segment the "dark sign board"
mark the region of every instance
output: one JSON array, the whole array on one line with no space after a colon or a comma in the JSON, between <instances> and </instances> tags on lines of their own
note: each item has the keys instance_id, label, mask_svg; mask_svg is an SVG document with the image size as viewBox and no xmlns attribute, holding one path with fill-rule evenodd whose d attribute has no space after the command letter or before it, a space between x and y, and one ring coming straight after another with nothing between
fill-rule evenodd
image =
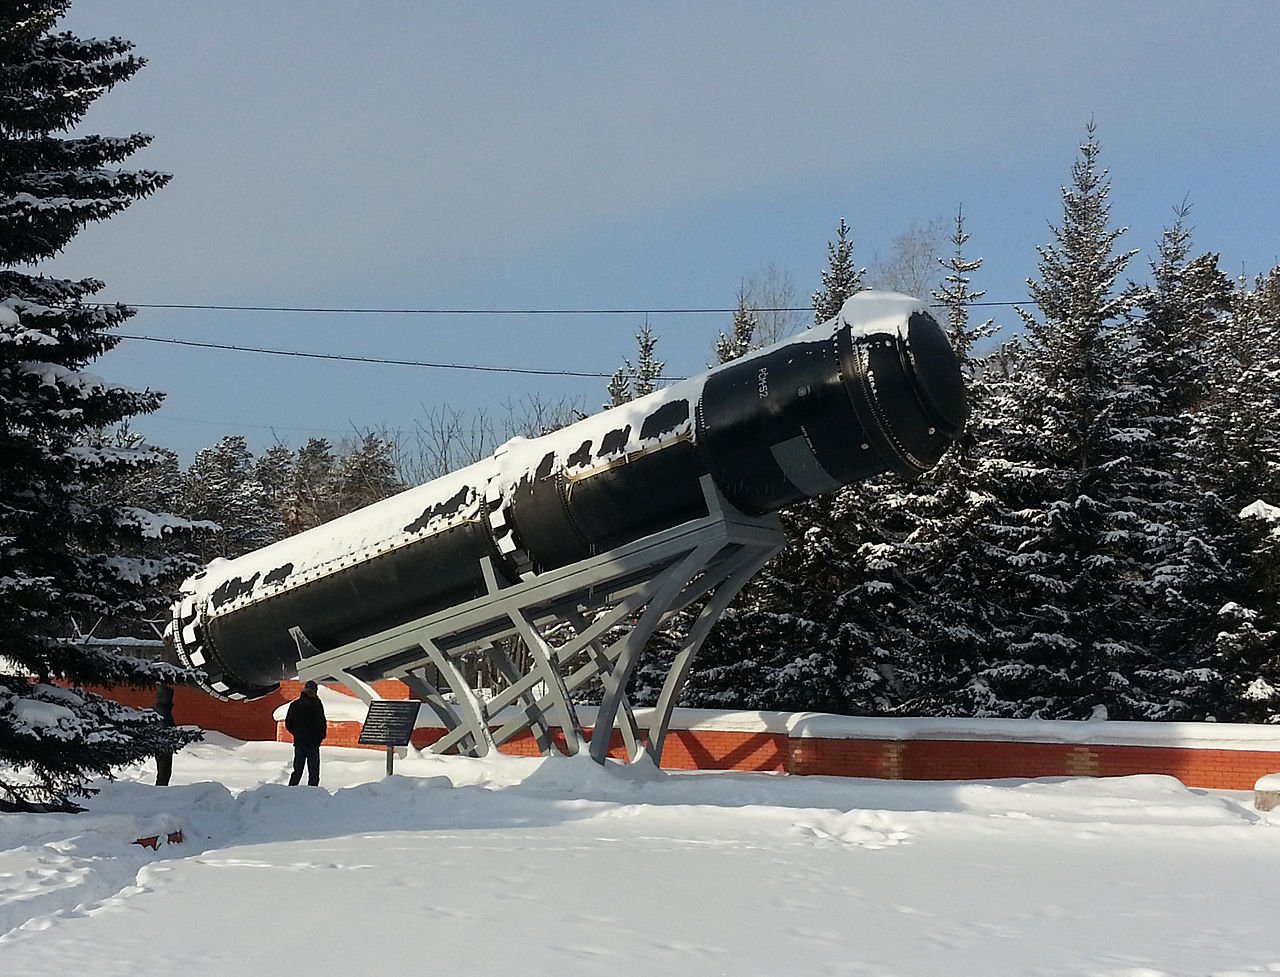
<instances>
[{"instance_id":1,"label":"dark sign board","mask_svg":"<svg viewBox=\"0 0 1280 977\"><path fill-rule=\"evenodd\" d=\"M404 746L409 744L420 704L417 700L376 700L370 703L358 742L367 745Z\"/></svg>"}]
</instances>

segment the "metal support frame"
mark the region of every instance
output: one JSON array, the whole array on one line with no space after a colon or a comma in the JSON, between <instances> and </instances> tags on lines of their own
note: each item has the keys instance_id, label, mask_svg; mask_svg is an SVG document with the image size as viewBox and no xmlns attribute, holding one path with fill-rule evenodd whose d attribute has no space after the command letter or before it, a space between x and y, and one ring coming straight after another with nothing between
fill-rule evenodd
<instances>
[{"instance_id":1,"label":"metal support frame","mask_svg":"<svg viewBox=\"0 0 1280 977\"><path fill-rule=\"evenodd\" d=\"M557 734L571 755L586 747L595 762L605 763L616 727L627 759L660 761L671 715L702 641L738 591L784 544L777 516L749 517L730 506L707 476L701 480L709 514L576 563L516 582L500 580L488 558L482 560L487 595L327 651L316 649L298 628L290 629L300 650L298 678L340 682L367 703L378 696L370 683L380 678L401 678L435 713L447 731L430 749L480 757L528 729L545 755L554 751ZM703 601L667 673L657 702L643 731L625 690L652 634L677 613ZM467 682L457 664L460 655L478 650L487 655L508 686L487 702ZM590 738L586 737L574 699L574 691L597 678L603 691ZM497 642L512 636L523 640L532 664L524 673ZM436 688L420 669L433 664L446 688ZM572 631L570 639L553 645L548 634Z\"/></svg>"}]
</instances>

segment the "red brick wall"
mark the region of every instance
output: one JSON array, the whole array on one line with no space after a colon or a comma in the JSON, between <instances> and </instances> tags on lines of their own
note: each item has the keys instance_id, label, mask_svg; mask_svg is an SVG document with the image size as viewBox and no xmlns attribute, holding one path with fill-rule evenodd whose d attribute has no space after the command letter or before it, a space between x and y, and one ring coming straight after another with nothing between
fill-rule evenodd
<instances>
[{"instance_id":1,"label":"red brick wall","mask_svg":"<svg viewBox=\"0 0 1280 977\"><path fill-rule=\"evenodd\" d=\"M276 722L272 715L275 709L288 700L280 692L249 702L224 702L189 687L176 687L174 699L174 719L180 725L195 725L207 730L218 731L242 740L272 740L276 738ZM95 690L101 694L129 706L148 708L155 704L155 689L137 689L115 688Z\"/></svg>"},{"instance_id":2,"label":"red brick wall","mask_svg":"<svg viewBox=\"0 0 1280 977\"><path fill-rule=\"evenodd\" d=\"M1087 745L963 740L834 740L809 738L792 740L790 773L912 780L965 780L1042 777L1119 776L1138 774L1164 774L1175 777L1188 786L1249 790L1262 775L1280 771L1280 752L1091 744Z\"/></svg>"},{"instance_id":3,"label":"red brick wall","mask_svg":"<svg viewBox=\"0 0 1280 977\"><path fill-rule=\"evenodd\" d=\"M773 772L789 772L789 752L787 733L699 730L669 730L663 746L662 767L673 769L704 769Z\"/></svg>"},{"instance_id":4,"label":"red brick wall","mask_svg":"<svg viewBox=\"0 0 1280 977\"><path fill-rule=\"evenodd\" d=\"M1280 772L1280 752L1264 750L1024 742L1001 740L929 739L844 739L789 736L785 731L714 729L714 720L700 723L696 730L671 729L665 742L662 766L669 769L714 769L912 780L978 780L1008 778L1166 774L1194 787L1248 790L1264 774ZM285 682L276 694L251 702L222 702L188 688L175 689L175 717L180 724L192 724L247 740L290 740L281 723L277 724L272 714L278 707L300 695L300 682ZM357 746L360 724L352 722L331 722L326 746ZM535 738L527 731L500 747L508 755L538 756ZM153 690L117 690L109 694L130 705L149 706L155 701ZM409 699L408 688L398 681L375 682L378 695L390 699ZM413 745L421 750L445 735L442 729L424 728L415 731ZM621 735L615 731L609 755L624 758ZM565 753L564 737L556 735L557 747Z\"/></svg>"},{"instance_id":5,"label":"red brick wall","mask_svg":"<svg viewBox=\"0 0 1280 977\"><path fill-rule=\"evenodd\" d=\"M668 769L736 770L762 772L788 772L788 739L785 733L770 733L708 730L671 730L664 744L662 767ZM360 724L352 722L330 723L326 746L359 746ZM501 746L500 753L516 756L540 756L535 736L526 731ZM445 735L441 729L418 728L411 741L415 748L423 749ZM626 759L622 735L615 730L610 745L610 757ZM556 732L554 739L557 749L563 753L568 752L563 736ZM276 738L284 743L292 740L280 722ZM588 726L585 731L589 740L593 730Z\"/></svg>"},{"instance_id":6,"label":"red brick wall","mask_svg":"<svg viewBox=\"0 0 1280 977\"><path fill-rule=\"evenodd\" d=\"M1188 785L1228 789L1251 790L1258 779L1268 773L1280 772L1280 754L1258 751L1174 748L1126 747L1112 746L1099 750L1097 776L1115 776L1152 772L1168 773Z\"/></svg>"}]
</instances>

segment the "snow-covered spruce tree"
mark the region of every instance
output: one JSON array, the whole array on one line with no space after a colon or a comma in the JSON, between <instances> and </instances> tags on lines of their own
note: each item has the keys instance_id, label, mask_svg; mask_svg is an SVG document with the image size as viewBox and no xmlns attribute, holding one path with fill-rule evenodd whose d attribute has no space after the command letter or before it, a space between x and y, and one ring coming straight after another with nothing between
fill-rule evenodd
<instances>
[{"instance_id":1,"label":"snow-covered spruce tree","mask_svg":"<svg viewBox=\"0 0 1280 977\"><path fill-rule=\"evenodd\" d=\"M205 520L217 524L218 530L204 539L200 550L201 564L216 558L233 558L285 537L284 524L279 512L272 504L266 489L255 475L255 460L244 436L227 436L211 447L198 452L184 475L179 498L183 513L193 519Z\"/></svg>"},{"instance_id":2,"label":"snow-covered spruce tree","mask_svg":"<svg viewBox=\"0 0 1280 977\"><path fill-rule=\"evenodd\" d=\"M178 668L67 642L72 623L144 608L145 589L159 584L165 562L137 556L138 540L152 523L146 514L94 496L94 487L147 460L146 452L90 443L85 436L156 408L158 394L125 390L84 372L89 363L119 342L109 331L132 314L128 307L87 304L101 282L53 280L16 270L59 253L83 225L106 218L162 186L168 177L148 171L124 172L108 168L148 143L148 136L63 138L96 98L143 67L126 40L82 40L67 33L49 33L69 6L68 0L13 0L0 8L0 460L0 807L46 804L71 808L71 797L88 794L88 779L192 740L194 733L161 727L153 713L126 708L85 690L84 686L182 681Z\"/></svg>"},{"instance_id":3,"label":"snow-covered spruce tree","mask_svg":"<svg viewBox=\"0 0 1280 977\"><path fill-rule=\"evenodd\" d=\"M817 325L826 321L838 313L847 299L865 288L866 268L857 266L853 259L854 245L849 227L843 216L839 222L836 240L828 243L828 265L821 273L822 287L813 294L814 321Z\"/></svg>"},{"instance_id":4,"label":"snow-covered spruce tree","mask_svg":"<svg viewBox=\"0 0 1280 977\"><path fill-rule=\"evenodd\" d=\"M656 348L659 338L647 322L635 336L637 347L637 358L634 364L629 358L624 360L623 366L614 373L607 387L609 401L604 405L605 409L626 403L653 392L661 379L666 363L656 358Z\"/></svg>"},{"instance_id":5,"label":"snow-covered spruce tree","mask_svg":"<svg viewBox=\"0 0 1280 977\"><path fill-rule=\"evenodd\" d=\"M297 452L293 470L293 482L287 498L285 520L287 534L293 534L325 523L339 515L337 484L337 463L334 457L332 444L325 438L311 438Z\"/></svg>"},{"instance_id":6,"label":"snow-covered spruce tree","mask_svg":"<svg viewBox=\"0 0 1280 977\"><path fill-rule=\"evenodd\" d=\"M391 452L392 446L388 441L373 433L366 433L350 445L339 461L337 475L338 505L343 514L353 511L396 494L407 487L397 477Z\"/></svg>"},{"instance_id":7,"label":"snow-covered spruce tree","mask_svg":"<svg viewBox=\"0 0 1280 977\"><path fill-rule=\"evenodd\" d=\"M1209 394L1195 414L1195 435L1198 446L1216 463L1212 471L1213 486L1232 507L1246 505L1259 498L1276 505L1272 497L1280 492L1280 431L1277 427L1280 397L1276 381L1280 367L1280 266L1248 287L1240 287L1233 298L1231 313L1209 337L1208 357L1212 370Z\"/></svg>"},{"instance_id":8,"label":"snow-covered spruce tree","mask_svg":"<svg viewBox=\"0 0 1280 977\"><path fill-rule=\"evenodd\" d=\"M993 398L993 426L1001 432L989 459L998 502L987 524L994 540L1012 555L994 593L1008 641L975 678L992 711L1017 716L1082 719L1104 711L1115 719L1151 718L1167 714L1166 689L1144 681L1155 663L1146 641L1146 617L1136 595L1146 578L1141 519L1130 503L1138 492L1130 444L1151 434L1127 427L1121 387L1122 356L1117 327L1134 300L1115 283L1134 253L1115 250L1123 229L1109 228L1109 182L1098 164L1100 149L1092 123L1063 193L1063 218L1051 244L1040 248L1040 279L1027 282L1040 316L1019 309L1025 325L1018 370Z\"/></svg>"},{"instance_id":9,"label":"snow-covered spruce tree","mask_svg":"<svg viewBox=\"0 0 1280 977\"><path fill-rule=\"evenodd\" d=\"M616 370L607 386L608 401L602 406L606 408L619 406L634 399L631 389L631 380L625 366Z\"/></svg>"},{"instance_id":10,"label":"snow-covered spruce tree","mask_svg":"<svg viewBox=\"0 0 1280 977\"><path fill-rule=\"evenodd\" d=\"M749 308L745 281L740 287L737 299L737 306L729 333L721 332L717 338L714 351L716 363L724 364L740 357L753 348L758 324L757 314Z\"/></svg>"},{"instance_id":11,"label":"snow-covered spruce tree","mask_svg":"<svg viewBox=\"0 0 1280 977\"><path fill-rule=\"evenodd\" d=\"M918 525L910 504L916 487L896 477L884 475L841 488L831 495L799 503L783 516L795 566L780 583L790 594L791 607L780 606L779 651L784 657L790 617L800 623L804 641L790 660L781 660L775 670L780 688L795 690L785 708L817 708L849 713L883 713L897 710L908 694L898 668L918 640L908 629L914 597L910 576L918 571L911 537ZM837 314L847 299L867 287L867 271L853 261L853 244L848 224L841 218L836 240L828 243L828 266L821 274L822 287L813 294L814 320L818 324ZM818 694L810 705L801 704L800 696Z\"/></svg>"},{"instance_id":12,"label":"snow-covered spruce tree","mask_svg":"<svg viewBox=\"0 0 1280 977\"><path fill-rule=\"evenodd\" d=\"M891 556L899 568L902 592L889 629L900 641L893 651L894 672L900 695L894 710L902 714L970 716L988 713L976 676L1004 639L991 599L993 568L1001 566L1006 557L984 531L996 501L990 473L984 462L988 444L999 433L991 430L991 386L1001 374L984 359L975 356L974 345L996 334L994 321L971 322L972 307L986 292L971 289L972 276L983 260L966 257L968 238L962 211L957 213L951 240L953 251L939 261L943 278L933 297L945 311L944 325L965 377L969 415L964 434L900 501L905 534Z\"/></svg>"},{"instance_id":13,"label":"snow-covered spruce tree","mask_svg":"<svg viewBox=\"0 0 1280 977\"><path fill-rule=\"evenodd\" d=\"M102 479L86 486L81 503L100 511L115 511L138 529L139 538L127 540L131 554L150 568L152 577L166 585L143 588L135 601L120 608L118 613L105 615L96 622L75 621L76 630L95 640L122 639L116 647L127 649L135 638L155 640L168 617L172 599L172 584L194 572L203 562L200 549L203 539L219 528L214 523L188 519L172 512L182 493L183 477L176 452L148 445L126 422L113 430L86 432L80 443L94 450L109 449L137 461L107 474Z\"/></svg>"},{"instance_id":14,"label":"snow-covered spruce tree","mask_svg":"<svg viewBox=\"0 0 1280 977\"><path fill-rule=\"evenodd\" d=\"M261 486L264 500L277 515L281 535L288 521L289 503L294 480L295 458L293 450L286 445L277 443L273 445L257 457L253 464L252 478Z\"/></svg>"},{"instance_id":15,"label":"snow-covered spruce tree","mask_svg":"<svg viewBox=\"0 0 1280 977\"><path fill-rule=\"evenodd\" d=\"M1254 287L1237 289L1230 314L1209 337L1208 354L1212 377L1207 398L1192 413L1192 441L1205 492L1219 498L1232 517L1230 527L1238 532L1248 575L1244 596L1220 606L1216 639L1220 660L1236 704L1236 712L1224 717L1275 722L1280 714L1280 536L1271 517L1280 505L1280 267L1255 281Z\"/></svg>"},{"instance_id":16,"label":"snow-covered spruce tree","mask_svg":"<svg viewBox=\"0 0 1280 977\"><path fill-rule=\"evenodd\" d=\"M635 397L642 397L656 390L666 364L656 358L656 347L658 339L647 321L637 336L637 361L632 373L631 391Z\"/></svg>"},{"instance_id":17,"label":"snow-covered spruce tree","mask_svg":"<svg viewBox=\"0 0 1280 977\"><path fill-rule=\"evenodd\" d=\"M1207 460L1194 442L1191 419L1211 392L1212 365L1208 359L1210 343L1220 331L1231 301L1232 287L1213 253L1192 257L1188 207L1184 204L1163 234L1151 267L1151 283L1135 291L1137 302L1124 331L1125 349L1124 389L1119 428L1128 431L1130 535L1141 554L1147 574L1129 590L1134 606L1145 613L1145 644L1153 663L1138 676L1150 700L1166 702L1151 718L1199 719L1211 716L1227 720L1235 713L1215 643L1222 626L1218 611L1231 602L1247 602L1247 565L1238 514L1208 485Z\"/></svg>"}]
</instances>

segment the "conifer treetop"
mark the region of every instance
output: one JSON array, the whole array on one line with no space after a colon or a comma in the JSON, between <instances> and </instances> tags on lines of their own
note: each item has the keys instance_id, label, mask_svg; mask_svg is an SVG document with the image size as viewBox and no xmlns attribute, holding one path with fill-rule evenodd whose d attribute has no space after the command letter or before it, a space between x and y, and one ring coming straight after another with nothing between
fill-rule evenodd
<instances>
[{"instance_id":1,"label":"conifer treetop","mask_svg":"<svg viewBox=\"0 0 1280 977\"><path fill-rule=\"evenodd\" d=\"M853 259L854 243L851 237L851 230L843 217L841 217L835 242L828 242L828 265L821 273L822 287L815 292L812 298L816 323L823 323L838 314L846 300L866 287L864 281L867 269L856 265Z\"/></svg>"}]
</instances>

